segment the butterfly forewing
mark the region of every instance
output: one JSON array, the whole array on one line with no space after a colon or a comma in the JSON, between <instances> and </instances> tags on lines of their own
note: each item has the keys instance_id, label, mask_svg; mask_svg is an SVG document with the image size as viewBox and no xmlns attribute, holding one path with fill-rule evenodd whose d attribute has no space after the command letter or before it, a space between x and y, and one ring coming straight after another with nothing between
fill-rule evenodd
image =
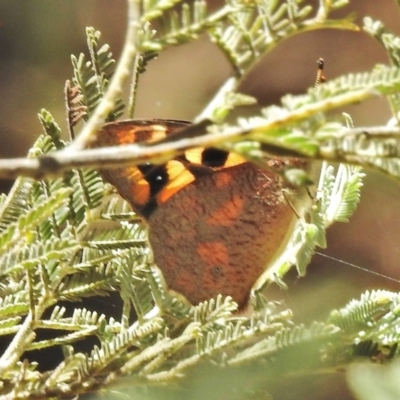
<instances>
[{"instance_id":1,"label":"butterfly forewing","mask_svg":"<svg viewBox=\"0 0 400 400\"><path fill-rule=\"evenodd\" d=\"M164 164L156 165L148 163L129 167L100 170L106 180L116 187L123 198L129 202L135 212L147 219L159 204L166 201L177 192L192 182L199 176L224 168L246 162L241 156L235 155L223 150L208 148L193 148L178 156L174 159ZM98 133L94 147L100 147L131 144L138 143L153 144L173 135L178 131L191 125L189 121L175 120L155 120L130 120L107 123Z\"/></svg>"}]
</instances>

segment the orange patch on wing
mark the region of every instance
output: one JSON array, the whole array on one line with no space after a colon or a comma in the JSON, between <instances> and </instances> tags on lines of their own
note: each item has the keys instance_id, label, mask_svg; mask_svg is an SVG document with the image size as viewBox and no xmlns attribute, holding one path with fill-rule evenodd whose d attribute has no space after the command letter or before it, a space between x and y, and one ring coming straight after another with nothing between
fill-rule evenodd
<instances>
[{"instance_id":1,"label":"orange patch on wing","mask_svg":"<svg viewBox=\"0 0 400 400\"><path fill-rule=\"evenodd\" d=\"M132 144L136 142L136 129L131 129L127 130L124 130L120 132L115 132L111 138L110 140L111 142L111 139L115 141L116 142L112 144L114 145L117 144L121 145L125 145Z\"/></svg>"},{"instance_id":2,"label":"orange patch on wing","mask_svg":"<svg viewBox=\"0 0 400 400\"><path fill-rule=\"evenodd\" d=\"M205 148L199 147L191 149L190 149L184 152L185 156L188 161L194 164L202 164L202 154Z\"/></svg>"},{"instance_id":3,"label":"orange patch on wing","mask_svg":"<svg viewBox=\"0 0 400 400\"><path fill-rule=\"evenodd\" d=\"M229 185L235 179L233 175L226 173L217 173L219 174L215 174L215 180L214 178L216 188L221 189L219 188L223 188Z\"/></svg>"},{"instance_id":4,"label":"orange patch on wing","mask_svg":"<svg viewBox=\"0 0 400 400\"><path fill-rule=\"evenodd\" d=\"M150 187L147 181L143 179L142 178L135 186L131 191L131 201L136 204L139 205L144 205L148 202L150 195Z\"/></svg>"},{"instance_id":5,"label":"orange patch on wing","mask_svg":"<svg viewBox=\"0 0 400 400\"><path fill-rule=\"evenodd\" d=\"M211 225L220 226L229 226L234 224L240 214L242 213L244 202L243 198L238 195L234 195L232 199L221 206L218 209L211 213L207 219L207 224Z\"/></svg>"},{"instance_id":6,"label":"orange patch on wing","mask_svg":"<svg viewBox=\"0 0 400 400\"><path fill-rule=\"evenodd\" d=\"M151 128L151 132L152 136L151 137L148 141L148 143L151 143L156 142L165 138L167 134L167 131L165 126L161 125L152 125ZM146 129L148 129L147 126Z\"/></svg>"},{"instance_id":7,"label":"orange patch on wing","mask_svg":"<svg viewBox=\"0 0 400 400\"><path fill-rule=\"evenodd\" d=\"M163 190L158 193L157 198L158 203L160 204L168 200L172 196L180 190L195 180L195 178L180 161L174 160L170 160L166 165L169 179L168 183Z\"/></svg>"},{"instance_id":8,"label":"orange patch on wing","mask_svg":"<svg viewBox=\"0 0 400 400\"><path fill-rule=\"evenodd\" d=\"M160 124L149 125L131 124L126 124L122 123L112 123L104 126L102 130L98 134L96 139L98 144L102 146L125 145L137 143L150 143L158 141L165 138L167 134L167 128Z\"/></svg>"},{"instance_id":9,"label":"orange patch on wing","mask_svg":"<svg viewBox=\"0 0 400 400\"><path fill-rule=\"evenodd\" d=\"M150 195L150 187L147 181L143 177L143 175L138 168L134 167L125 168L122 179L126 182L125 185L129 183L130 191L129 189L130 195L130 200L134 203L138 205L142 205L146 204L149 199Z\"/></svg>"},{"instance_id":10,"label":"orange patch on wing","mask_svg":"<svg viewBox=\"0 0 400 400\"><path fill-rule=\"evenodd\" d=\"M242 164L248 161L240 155L235 153L229 153L229 155L225 163L224 168L230 167Z\"/></svg>"},{"instance_id":11,"label":"orange patch on wing","mask_svg":"<svg viewBox=\"0 0 400 400\"><path fill-rule=\"evenodd\" d=\"M205 242L203 243L199 243L196 249L197 253L204 262L208 265L216 265L214 266L228 265L229 259L229 255L225 244L220 242Z\"/></svg>"}]
</instances>

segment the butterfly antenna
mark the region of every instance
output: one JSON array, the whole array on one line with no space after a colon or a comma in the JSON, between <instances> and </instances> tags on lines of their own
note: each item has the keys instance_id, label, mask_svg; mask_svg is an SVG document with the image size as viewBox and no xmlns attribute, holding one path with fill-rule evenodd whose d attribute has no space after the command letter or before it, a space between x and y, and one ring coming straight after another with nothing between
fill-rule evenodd
<instances>
[{"instance_id":1,"label":"butterfly antenna","mask_svg":"<svg viewBox=\"0 0 400 400\"><path fill-rule=\"evenodd\" d=\"M360 266L356 264L351 263L329 255L317 251L314 253L320 256L348 266L368 273L374 275L378 276L397 283L400 283L400 280L392 277L388 275L377 272Z\"/></svg>"},{"instance_id":2,"label":"butterfly antenna","mask_svg":"<svg viewBox=\"0 0 400 400\"><path fill-rule=\"evenodd\" d=\"M325 82L326 80L325 76L323 74L324 63L324 59L323 58L319 58L317 61L318 68L316 77L314 85L314 88L318 88L316 87L321 83Z\"/></svg>"}]
</instances>

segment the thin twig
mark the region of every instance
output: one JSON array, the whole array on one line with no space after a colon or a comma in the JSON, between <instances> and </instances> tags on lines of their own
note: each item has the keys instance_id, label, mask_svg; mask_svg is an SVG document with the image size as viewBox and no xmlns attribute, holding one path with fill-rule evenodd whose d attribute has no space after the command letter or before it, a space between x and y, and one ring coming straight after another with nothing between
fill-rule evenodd
<instances>
[{"instance_id":1,"label":"thin twig","mask_svg":"<svg viewBox=\"0 0 400 400\"><path fill-rule=\"evenodd\" d=\"M160 163L165 162L174 157L177 153L193 147L216 146L225 140L236 140L254 132L251 128L247 129L230 127L225 130L217 133L210 133L195 137L185 138L172 142L162 143L150 146L135 144L122 146L98 148L71 152L59 151L35 158L28 158L0 159L0 178L13 179L19 176L24 176L39 179L52 176L59 176L65 171L75 168L89 167L98 168L110 168L128 164L132 165L147 162ZM396 127L362 127L358 128L344 129L337 133L337 137L364 135L368 138L379 140L389 138L400 139L400 130ZM263 148L271 154L281 155L282 151L289 150L276 145L263 144ZM200 124L189 127L192 131L200 134L205 133L199 129L205 129ZM275 120L263 129L270 129L279 124L281 120ZM323 158L329 159L329 155L325 154Z\"/></svg>"}]
</instances>

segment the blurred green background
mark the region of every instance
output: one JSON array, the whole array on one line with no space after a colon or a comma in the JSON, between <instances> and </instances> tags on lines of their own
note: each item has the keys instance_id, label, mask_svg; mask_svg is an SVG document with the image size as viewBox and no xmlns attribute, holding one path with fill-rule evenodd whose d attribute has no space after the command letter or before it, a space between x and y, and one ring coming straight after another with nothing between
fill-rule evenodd
<instances>
[{"instance_id":1,"label":"blurred green background","mask_svg":"<svg viewBox=\"0 0 400 400\"><path fill-rule=\"evenodd\" d=\"M126 23L126 5L124 0L0 0L0 157L24 156L42 129L36 115L41 108L48 108L65 131L64 95L63 90L65 80L71 77L70 55L86 51L85 26L93 26L102 32L102 40L110 44L114 55L118 59L124 39ZM350 267L346 262L399 279L400 229L398 206L400 195L400 187L398 183L380 174L368 173L361 204L350 223L338 224L330 229L328 235L328 249L321 251L332 256L333 260L316 255L305 278L299 279L295 271L286 278L290 291L272 288L269 296L279 300L283 299L299 318L306 320L325 318L331 308L340 307L367 289L380 288L399 290L400 284ZM387 63L387 57L382 48L365 33L328 30L320 30L289 39L265 57L244 81L241 90L258 98L261 105L277 104L281 96L287 93L301 93L314 84L317 58L324 57L326 65L325 75L328 80L344 74L366 70L378 63ZM191 119L199 113L231 72L230 66L215 46L202 36L198 42L168 50L150 63L140 82L136 113L136 117L145 117ZM387 27L400 34L400 14L394 0L368 1L353 0L351 5L335 15L344 15L354 11L358 14L356 20L360 25L365 14L383 21ZM381 99L375 99L363 104L345 108L353 117L356 126L386 123L390 115L386 103ZM319 394L316 398L334 398L337 385L341 398L345 398L341 385L320 383L311 391L315 381L300 384L309 393ZM0 181L0 191L7 192L12 182ZM287 397L282 393L281 398L289 398L294 389L289 386ZM332 397L321 394L325 387ZM218 2L210 1L210 7L217 7Z\"/></svg>"}]
</instances>

